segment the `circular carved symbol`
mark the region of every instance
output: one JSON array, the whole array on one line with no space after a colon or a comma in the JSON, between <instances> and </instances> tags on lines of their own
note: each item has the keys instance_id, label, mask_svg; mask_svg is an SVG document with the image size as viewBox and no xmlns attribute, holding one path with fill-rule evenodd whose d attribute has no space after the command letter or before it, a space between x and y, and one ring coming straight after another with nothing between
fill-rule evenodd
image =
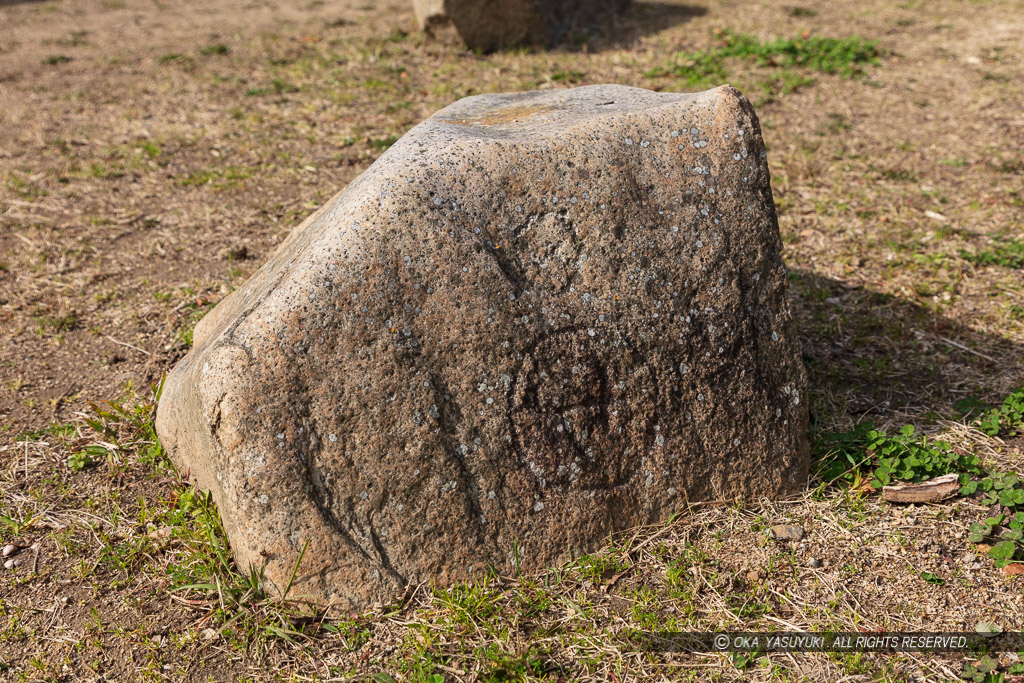
<instances>
[{"instance_id":1,"label":"circular carved symbol","mask_svg":"<svg viewBox=\"0 0 1024 683\"><path fill-rule=\"evenodd\" d=\"M626 481L649 448L656 419L656 379L654 371L632 344L608 330L595 331L565 331L543 338L526 352L509 395L509 416L514 448L527 467L548 486L578 485L585 488L604 489Z\"/></svg>"}]
</instances>

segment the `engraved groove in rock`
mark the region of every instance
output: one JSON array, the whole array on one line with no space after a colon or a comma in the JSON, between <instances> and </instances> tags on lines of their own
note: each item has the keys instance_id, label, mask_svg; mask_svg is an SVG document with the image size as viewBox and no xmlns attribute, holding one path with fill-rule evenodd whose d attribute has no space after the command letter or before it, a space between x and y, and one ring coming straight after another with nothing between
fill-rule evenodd
<instances>
[{"instance_id":1,"label":"engraved groove in rock","mask_svg":"<svg viewBox=\"0 0 1024 683\"><path fill-rule=\"evenodd\" d=\"M548 486L565 487L572 485L597 489L610 488L626 481L649 449L656 420L656 384L654 371L632 344L610 329L564 331L542 338L525 352L510 392L508 414L514 449L525 466Z\"/></svg>"}]
</instances>

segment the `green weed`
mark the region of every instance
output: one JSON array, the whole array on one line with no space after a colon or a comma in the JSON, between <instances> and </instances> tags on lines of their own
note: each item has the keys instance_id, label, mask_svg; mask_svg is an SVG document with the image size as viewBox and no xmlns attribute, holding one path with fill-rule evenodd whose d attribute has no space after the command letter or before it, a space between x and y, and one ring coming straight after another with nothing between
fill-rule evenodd
<instances>
[{"instance_id":1,"label":"green weed","mask_svg":"<svg viewBox=\"0 0 1024 683\"><path fill-rule=\"evenodd\" d=\"M74 452L68 456L66 463L69 469L75 472L79 472L94 464L93 452L89 448Z\"/></svg>"},{"instance_id":2,"label":"green weed","mask_svg":"<svg viewBox=\"0 0 1024 683\"><path fill-rule=\"evenodd\" d=\"M974 397L970 397L957 401L954 406L964 418L971 417L975 426L989 436L1014 436L1024 431L1024 387L1010 394L998 405L993 406Z\"/></svg>"},{"instance_id":3,"label":"green weed","mask_svg":"<svg viewBox=\"0 0 1024 683\"><path fill-rule=\"evenodd\" d=\"M916 436L914 426L904 426L897 435L892 436L874 429L871 423L865 422L846 432L829 433L820 437L816 450L820 455L817 465L817 473L826 482L844 481L858 485L863 477L868 479L872 487L877 489L896 481L917 482L954 472L966 475L981 473L979 458L958 453L945 441L933 441L923 436Z\"/></svg>"},{"instance_id":4,"label":"green weed","mask_svg":"<svg viewBox=\"0 0 1024 683\"><path fill-rule=\"evenodd\" d=\"M977 497L983 506L999 505L1008 511L970 526L970 536L972 543L990 543L989 555L997 567L1002 567L1024 555L1024 480L1018 473L986 469L977 456L956 451L946 442L916 435L913 426L906 426L894 437L878 431L868 423L863 423L848 431L820 436L815 450L818 454L817 473L826 483L845 482L856 488L866 479L875 490L896 481L919 482L945 474L959 474L960 495ZM997 406L988 406L974 398L957 401L956 407L966 417L973 417L973 423L990 436L1006 436L1024 433L1024 388L1009 395Z\"/></svg>"}]
</instances>

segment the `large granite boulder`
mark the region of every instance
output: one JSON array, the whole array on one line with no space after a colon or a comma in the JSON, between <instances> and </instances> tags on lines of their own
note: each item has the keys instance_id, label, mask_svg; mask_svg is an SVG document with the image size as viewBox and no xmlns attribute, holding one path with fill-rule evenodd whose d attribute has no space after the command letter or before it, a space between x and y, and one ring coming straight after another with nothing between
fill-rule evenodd
<instances>
[{"instance_id":1,"label":"large granite boulder","mask_svg":"<svg viewBox=\"0 0 1024 683\"><path fill-rule=\"evenodd\" d=\"M156 419L159 436L177 464L215 497L239 565L266 565L266 579L281 590L308 541L292 592L356 608L395 596L409 583L462 581L489 566L535 568L595 549L617 530L666 518L690 501L780 496L804 485L808 464L805 377L787 303L787 282L761 134L751 105L731 86L696 94L660 93L609 85L567 90L469 97L443 109L410 131L354 182L296 229L269 262L199 323L192 351L169 373Z\"/></svg>"},{"instance_id":2,"label":"large granite boulder","mask_svg":"<svg viewBox=\"0 0 1024 683\"><path fill-rule=\"evenodd\" d=\"M572 29L586 29L605 22L632 4L627 0L413 0L413 8L420 28L429 34L447 34L453 30L469 48L488 50L517 45L532 45L549 46L558 43Z\"/></svg>"}]
</instances>

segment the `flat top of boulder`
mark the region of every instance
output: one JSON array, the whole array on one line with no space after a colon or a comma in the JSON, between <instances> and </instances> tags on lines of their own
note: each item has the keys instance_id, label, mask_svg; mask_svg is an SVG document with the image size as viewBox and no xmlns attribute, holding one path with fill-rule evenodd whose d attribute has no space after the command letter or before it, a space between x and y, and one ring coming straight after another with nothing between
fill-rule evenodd
<instances>
[{"instance_id":1,"label":"flat top of boulder","mask_svg":"<svg viewBox=\"0 0 1024 683\"><path fill-rule=\"evenodd\" d=\"M493 135L498 131L510 137L529 132L531 136L523 141L562 135L566 129L588 124L591 119L612 117L652 108L671 106L678 101L708 99L707 94L661 93L628 86L606 84L577 87L571 90L552 90L466 97L441 110L427 121L435 123L445 122L472 128L481 128L481 135Z\"/></svg>"}]
</instances>

